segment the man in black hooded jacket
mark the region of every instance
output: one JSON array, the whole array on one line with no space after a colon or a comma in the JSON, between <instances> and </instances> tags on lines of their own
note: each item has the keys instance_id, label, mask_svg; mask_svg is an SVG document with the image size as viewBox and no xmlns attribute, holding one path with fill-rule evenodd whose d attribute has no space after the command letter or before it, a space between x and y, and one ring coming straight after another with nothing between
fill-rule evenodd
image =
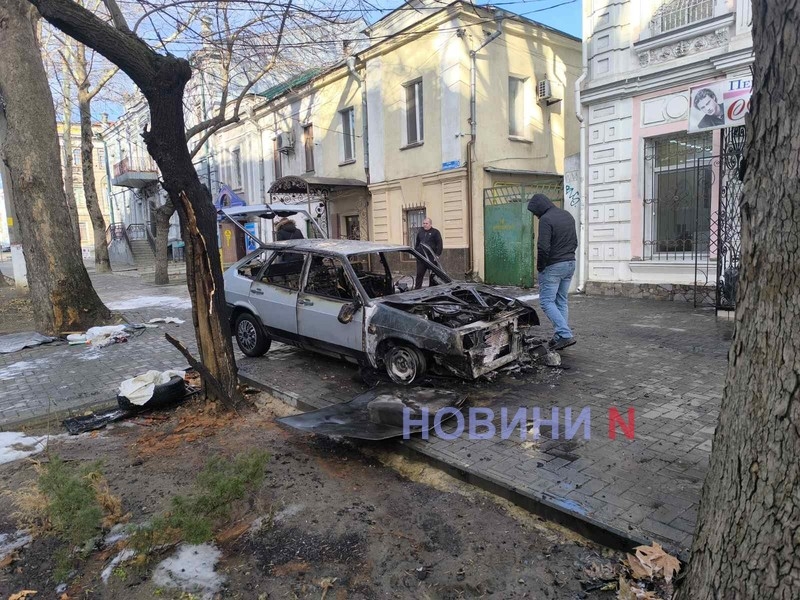
<instances>
[{"instance_id":1,"label":"man in black hooded jacket","mask_svg":"<svg viewBox=\"0 0 800 600\"><path fill-rule=\"evenodd\" d=\"M577 246L577 237L574 217L566 211L557 207L543 194L535 194L528 203L528 210L539 218L539 236L537 244L537 267L540 292L540 306L554 327L555 333L549 344L550 350L560 350L575 343L575 338L568 324L568 293L575 268L575 253Z\"/></svg>"},{"instance_id":2,"label":"man in black hooded jacket","mask_svg":"<svg viewBox=\"0 0 800 600\"><path fill-rule=\"evenodd\" d=\"M291 219L285 218L278 224L275 236L275 241L283 241L297 239L305 239L301 231L297 228L295 222ZM299 253L285 253L285 262L303 261L303 254Z\"/></svg>"}]
</instances>

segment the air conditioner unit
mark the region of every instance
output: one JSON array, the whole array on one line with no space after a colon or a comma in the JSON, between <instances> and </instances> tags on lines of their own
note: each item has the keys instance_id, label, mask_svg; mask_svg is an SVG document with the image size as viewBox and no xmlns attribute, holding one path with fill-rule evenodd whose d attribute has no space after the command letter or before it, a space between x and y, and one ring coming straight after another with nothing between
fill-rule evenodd
<instances>
[{"instance_id":1,"label":"air conditioner unit","mask_svg":"<svg viewBox=\"0 0 800 600\"><path fill-rule=\"evenodd\" d=\"M554 96L551 83L546 77L537 83L536 92L537 102L545 104L548 106L560 102L561 99Z\"/></svg>"},{"instance_id":2,"label":"air conditioner unit","mask_svg":"<svg viewBox=\"0 0 800 600\"><path fill-rule=\"evenodd\" d=\"M294 137L291 131L282 131L277 134L277 143L278 151L284 153L288 153L293 151L294 145Z\"/></svg>"},{"instance_id":3,"label":"air conditioner unit","mask_svg":"<svg viewBox=\"0 0 800 600\"><path fill-rule=\"evenodd\" d=\"M550 80L543 79L537 83L537 94L536 92L538 102L544 102L550 100L552 97L552 92Z\"/></svg>"}]
</instances>

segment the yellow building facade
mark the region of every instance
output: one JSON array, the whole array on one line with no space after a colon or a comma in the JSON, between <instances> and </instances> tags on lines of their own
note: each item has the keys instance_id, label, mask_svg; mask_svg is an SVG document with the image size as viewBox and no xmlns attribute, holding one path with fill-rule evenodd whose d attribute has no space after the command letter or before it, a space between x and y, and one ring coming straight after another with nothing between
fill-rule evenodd
<instances>
[{"instance_id":1,"label":"yellow building facade","mask_svg":"<svg viewBox=\"0 0 800 600\"><path fill-rule=\"evenodd\" d=\"M579 126L575 117L574 84L581 71L581 40L499 9L486 9L458 2L447 4L425 1L409 3L420 10L396 10L366 30L363 49L354 50L348 60L326 70L310 71L253 99L248 118L218 134L215 143L225 181L234 181L247 203L267 201L273 181L291 174L309 181L325 201L329 234L333 237L354 237L392 243L411 243L423 218L429 217L444 236L443 266L455 277L484 277L484 199L487 189L504 186L561 186L565 157L579 152Z\"/></svg>"},{"instance_id":2,"label":"yellow building facade","mask_svg":"<svg viewBox=\"0 0 800 600\"><path fill-rule=\"evenodd\" d=\"M79 124L71 124L71 142L73 189L77 208L81 247L86 255L94 252L94 235L92 223L86 205L83 183L83 173L81 149L81 133ZM102 214L106 222L107 227L110 223L108 185L104 152L102 144L95 142L93 153L93 167L95 182L95 187ZM64 122L57 122L57 129L62 157L62 173L65 165L64 154ZM102 129L103 125L98 123L93 127L96 133Z\"/></svg>"}]
</instances>

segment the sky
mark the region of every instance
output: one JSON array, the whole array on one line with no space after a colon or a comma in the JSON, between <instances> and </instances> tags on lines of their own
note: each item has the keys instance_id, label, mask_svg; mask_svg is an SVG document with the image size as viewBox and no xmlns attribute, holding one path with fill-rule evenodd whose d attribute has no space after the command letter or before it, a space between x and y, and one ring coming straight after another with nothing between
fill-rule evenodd
<instances>
[{"instance_id":1,"label":"sky","mask_svg":"<svg viewBox=\"0 0 800 600\"><path fill-rule=\"evenodd\" d=\"M485 0L476 0L475 5L492 5L517 14L570 34L581 39L582 17L582 0L496 0L492 2ZM378 20L396 8L404 4L404 0L367 0L365 4L381 8L372 11L365 15L368 21L373 22ZM103 113L109 113L111 120L117 119L122 111L122 106L115 102L108 102L98 97L93 106L93 112L97 118Z\"/></svg>"},{"instance_id":2,"label":"sky","mask_svg":"<svg viewBox=\"0 0 800 600\"><path fill-rule=\"evenodd\" d=\"M476 0L475 5L492 5L523 16L546 25L563 31L581 39L582 19L582 0L496 0L492 1L486 0ZM380 5L395 8L404 4L403 0L387 0ZM379 17L389 13L389 9L377 15Z\"/></svg>"}]
</instances>

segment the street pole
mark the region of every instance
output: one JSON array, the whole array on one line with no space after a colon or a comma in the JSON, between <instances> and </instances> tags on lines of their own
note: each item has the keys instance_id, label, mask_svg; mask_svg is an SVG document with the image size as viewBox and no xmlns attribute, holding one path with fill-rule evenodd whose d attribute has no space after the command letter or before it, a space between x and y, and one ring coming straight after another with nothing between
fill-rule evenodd
<instances>
[{"instance_id":1,"label":"street pole","mask_svg":"<svg viewBox=\"0 0 800 600\"><path fill-rule=\"evenodd\" d=\"M104 159L107 178L107 189L109 209L112 226L115 222L115 216L113 204L113 200L110 165L109 161L106 137L98 133L97 136L103 144L104 148Z\"/></svg>"}]
</instances>

